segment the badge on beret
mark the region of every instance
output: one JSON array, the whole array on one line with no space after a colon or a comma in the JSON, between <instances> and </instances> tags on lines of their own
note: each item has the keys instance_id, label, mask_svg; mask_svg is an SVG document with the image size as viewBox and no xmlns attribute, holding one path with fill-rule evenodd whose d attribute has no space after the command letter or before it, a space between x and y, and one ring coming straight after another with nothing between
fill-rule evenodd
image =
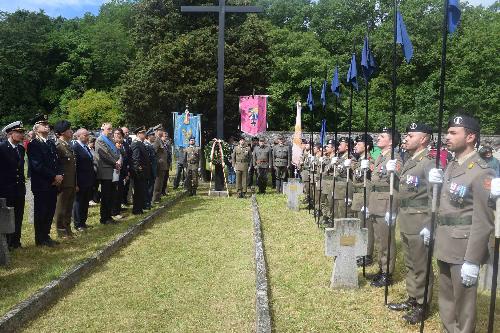
<instances>
[{"instance_id":1,"label":"badge on beret","mask_svg":"<svg viewBox=\"0 0 500 333\"><path fill-rule=\"evenodd\" d=\"M474 162L471 162L467 167L469 168L467 169L472 169L474 166L475 165Z\"/></svg>"},{"instance_id":2,"label":"badge on beret","mask_svg":"<svg viewBox=\"0 0 500 333\"><path fill-rule=\"evenodd\" d=\"M463 117L459 116L458 116L453 119L453 123L456 125L462 125L463 123Z\"/></svg>"},{"instance_id":3,"label":"badge on beret","mask_svg":"<svg viewBox=\"0 0 500 333\"><path fill-rule=\"evenodd\" d=\"M412 123L410 126L410 129L415 130L417 128L417 124L416 123Z\"/></svg>"},{"instance_id":4,"label":"badge on beret","mask_svg":"<svg viewBox=\"0 0 500 333\"><path fill-rule=\"evenodd\" d=\"M486 178L483 183L484 188L489 191L491 191L491 185L492 179L490 178Z\"/></svg>"}]
</instances>

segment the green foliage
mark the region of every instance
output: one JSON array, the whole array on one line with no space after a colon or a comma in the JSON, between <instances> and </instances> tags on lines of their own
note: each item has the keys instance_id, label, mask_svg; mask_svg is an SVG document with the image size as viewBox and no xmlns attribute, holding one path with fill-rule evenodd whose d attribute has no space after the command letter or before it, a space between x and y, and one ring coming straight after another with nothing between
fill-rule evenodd
<instances>
[{"instance_id":1,"label":"green foliage","mask_svg":"<svg viewBox=\"0 0 500 333\"><path fill-rule=\"evenodd\" d=\"M92 89L85 92L81 98L69 101L67 105L68 115L67 117L74 127L83 127L91 129L99 128L100 125L105 122L110 122L116 125L121 124L123 120L123 114L120 108L117 100L112 94Z\"/></svg>"},{"instance_id":2,"label":"green foliage","mask_svg":"<svg viewBox=\"0 0 500 333\"><path fill-rule=\"evenodd\" d=\"M180 5L213 5L213 0L194 1L160 0L113 0L103 5L98 16L88 14L76 19L50 18L41 12L18 11L10 14L0 12L0 123L19 119L27 121L36 113L51 113L51 120L67 117L69 101L78 99L89 89L117 94L123 107L125 120L132 125L162 122L167 125L171 122L171 112L180 112L188 102L193 112L202 114L202 125L205 136L212 137L216 126L217 17L215 13L192 14L180 12ZM322 82L326 77L329 87L334 67L338 64L342 83L342 95L337 104L338 129L347 130L350 92L345 80L352 52L357 53L358 73L363 38L369 30L371 44L378 66L369 86L369 130L375 130L390 123L392 78L393 2L388 0L253 0L231 0L228 5L260 5L266 13L257 15L226 13L225 78L225 133L230 136L239 130L238 96L254 93L269 95L269 130L293 129L295 114L294 105L297 99L305 100L311 80L316 105L313 125L310 112L304 111L304 124L318 129L322 118L327 119L328 130L333 130L334 114L333 94L328 89L326 110L322 110L319 99ZM446 82L445 118L460 109L481 119L483 133L500 133L499 94L499 44L494 42L500 34L499 5L497 1L491 8L475 7L462 3L462 22L457 32L448 38ZM414 0L399 2L415 52L410 64L405 63L399 45L396 53L397 74L396 107L398 128L403 129L409 121L425 121L437 128L441 54L442 0ZM362 130L364 126L365 86L363 78L359 77L360 91L353 94L353 130Z\"/></svg>"}]
</instances>

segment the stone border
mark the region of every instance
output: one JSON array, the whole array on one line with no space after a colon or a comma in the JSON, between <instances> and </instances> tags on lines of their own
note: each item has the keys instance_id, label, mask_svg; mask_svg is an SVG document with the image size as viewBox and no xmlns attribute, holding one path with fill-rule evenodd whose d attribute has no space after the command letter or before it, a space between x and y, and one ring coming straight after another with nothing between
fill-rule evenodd
<instances>
[{"instance_id":1,"label":"stone border","mask_svg":"<svg viewBox=\"0 0 500 333\"><path fill-rule=\"evenodd\" d=\"M271 326L271 319L268 292L269 290L267 275L267 268L264 253L264 246L262 236L261 222L258 205L255 194L254 194L251 201L252 207L254 231L255 253L256 275L256 333L269 333L272 331Z\"/></svg>"},{"instance_id":2,"label":"stone border","mask_svg":"<svg viewBox=\"0 0 500 333\"><path fill-rule=\"evenodd\" d=\"M77 264L63 273L60 277L52 281L37 291L27 299L19 303L0 318L0 332L15 332L20 330L31 321L35 319L49 307L54 302L60 298L91 272L95 268L102 264L123 247L132 241L138 234L152 223L154 218L186 196L187 192L182 192L166 202L156 210L131 227L108 244L102 249L94 253L92 256Z\"/></svg>"}]
</instances>

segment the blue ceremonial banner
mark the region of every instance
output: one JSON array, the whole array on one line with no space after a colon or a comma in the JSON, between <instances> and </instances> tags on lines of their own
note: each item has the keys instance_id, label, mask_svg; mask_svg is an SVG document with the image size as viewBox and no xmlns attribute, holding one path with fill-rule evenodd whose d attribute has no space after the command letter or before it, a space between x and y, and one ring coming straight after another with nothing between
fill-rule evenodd
<instances>
[{"instance_id":1,"label":"blue ceremonial banner","mask_svg":"<svg viewBox=\"0 0 500 333\"><path fill-rule=\"evenodd\" d=\"M309 91L307 99L307 104L311 112L313 111L314 104L312 92L312 81L310 84Z\"/></svg>"},{"instance_id":2,"label":"blue ceremonial banner","mask_svg":"<svg viewBox=\"0 0 500 333\"><path fill-rule=\"evenodd\" d=\"M180 147L184 148L189 146L189 139L191 136L195 136L196 146L200 146L200 140L201 120L199 115L197 116L191 114L190 112L180 114L174 113L174 118L175 122L174 127L174 143L175 147Z\"/></svg>"},{"instance_id":3,"label":"blue ceremonial banner","mask_svg":"<svg viewBox=\"0 0 500 333\"><path fill-rule=\"evenodd\" d=\"M366 81L370 81L369 80L376 69L376 65L374 57L370 49L369 44L368 36L366 36L364 40L364 42L361 60L361 64L363 73Z\"/></svg>"},{"instance_id":4,"label":"blue ceremonial banner","mask_svg":"<svg viewBox=\"0 0 500 333\"><path fill-rule=\"evenodd\" d=\"M321 93L321 102L324 108L326 105L326 88L327 84L326 80L324 80Z\"/></svg>"},{"instance_id":5,"label":"blue ceremonial banner","mask_svg":"<svg viewBox=\"0 0 500 333\"><path fill-rule=\"evenodd\" d=\"M320 143L321 147L323 147L325 143L326 133L326 121L324 118L322 121L322 125L320 135Z\"/></svg>"},{"instance_id":6,"label":"blue ceremonial banner","mask_svg":"<svg viewBox=\"0 0 500 333\"><path fill-rule=\"evenodd\" d=\"M356 58L354 53L352 56L351 62L348 73L347 78L347 82L352 84L353 87L357 90L358 90L357 75L357 71Z\"/></svg>"},{"instance_id":7,"label":"blue ceremonial banner","mask_svg":"<svg viewBox=\"0 0 500 333\"><path fill-rule=\"evenodd\" d=\"M461 12L458 0L449 0L448 5L447 12L448 10L448 30L450 34L454 33L456 30L460 22Z\"/></svg>"},{"instance_id":8,"label":"blue ceremonial banner","mask_svg":"<svg viewBox=\"0 0 500 333\"><path fill-rule=\"evenodd\" d=\"M398 10L397 12L397 37L396 39L398 44L401 44L403 48L404 57L405 57L407 63L409 63L413 55L413 46L410 39L405 26L402 15Z\"/></svg>"},{"instance_id":9,"label":"blue ceremonial banner","mask_svg":"<svg viewBox=\"0 0 500 333\"><path fill-rule=\"evenodd\" d=\"M336 98L340 98L340 86L339 77L338 66L335 67L334 75L332 79L331 88L332 93L333 93L338 97Z\"/></svg>"}]
</instances>

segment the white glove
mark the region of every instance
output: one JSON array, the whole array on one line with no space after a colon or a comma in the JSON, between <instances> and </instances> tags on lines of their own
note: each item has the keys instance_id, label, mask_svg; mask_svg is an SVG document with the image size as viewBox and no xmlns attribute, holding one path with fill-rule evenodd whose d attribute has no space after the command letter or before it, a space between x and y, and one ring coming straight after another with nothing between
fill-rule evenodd
<instances>
[{"instance_id":1,"label":"white glove","mask_svg":"<svg viewBox=\"0 0 500 333\"><path fill-rule=\"evenodd\" d=\"M369 169L370 165L370 161L366 159L362 159L361 162L361 169L365 170Z\"/></svg>"},{"instance_id":2,"label":"white glove","mask_svg":"<svg viewBox=\"0 0 500 333\"><path fill-rule=\"evenodd\" d=\"M333 157L332 157L331 162L332 166L334 164L337 164L338 160L338 158L339 157L335 156Z\"/></svg>"},{"instance_id":3,"label":"white glove","mask_svg":"<svg viewBox=\"0 0 500 333\"><path fill-rule=\"evenodd\" d=\"M443 170L435 168L432 168L429 172L429 183L434 184L442 184L444 179L444 175Z\"/></svg>"},{"instance_id":4,"label":"white glove","mask_svg":"<svg viewBox=\"0 0 500 333\"><path fill-rule=\"evenodd\" d=\"M392 220L390 220L390 212L386 212L385 216L385 220L386 224L390 226L395 224L396 216L397 215L396 213L392 213Z\"/></svg>"},{"instance_id":5,"label":"white glove","mask_svg":"<svg viewBox=\"0 0 500 333\"><path fill-rule=\"evenodd\" d=\"M319 159L319 162L322 163L323 163L324 159L324 158L322 155Z\"/></svg>"},{"instance_id":6,"label":"white glove","mask_svg":"<svg viewBox=\"0 0 500 333\"><path fill-rule=\"evenodd\" d=\"M351 159L347 159L343 161L345 162L343 163L345 168L350 168L351 164Z\"/></svg>"},{"instance_id":7,"label":"white glove","mask_svg":"<svg viewBox=\"0 0 500 333\"><path fill-rule=\"evenodd\" d=\"M315 161L314 160L314 156L313 155L309 156L310 163L311 162Z\"/></svg>"},{"instance_id":8,"label":"white glove","mask_svg":"<svg viewBox=\"0 0 500 333\"><path fill-rule=\"evenodd\" d=\"M469 287L475 285L477 281L479 273L480 268L479 265L477 265L470 263L466 261L462 266L461 271L462 282L464 286Z\"/></svg>"},{"instance_id":9,"label":"white glove","mask_svg":"<svg viewBox=\"0 0 500 333\"><path fill-rule=\"evenodd\" d=\"M198 168L198 172L201 172L201 168Z\"/></svg>"},{"instance_id":10,"label":"white glove","mask_svg":"<svg viewBox=\"0 0 500 333\"><path fill-rule=\"evenodd\" d=\"M350 198L346 198L345 197L344 202L346 202L348 206L351 206L352 204L352 200Z\"/></svg>"},{"instance_id":11,"label":"white glove","mask_svg":"<svg viewBox=\"0 0 500 333\"><path fill-rule=\"evenodd\" d=\"M492 197L496 197L500 196L500 178L493 178L491 182L491 195Z\"/></svg>"},{"instance_id":12,"label":"white glove","mask_svg":"<svg viewBox=\"0 0 500 333\"><path fill-rule=\"evenodd\" d=\"M365 214L366 218L370 218L368 217L370 216L368 207L365 207L363 206L360 211L361 212L365 212Z\"/></svg>"},{"instance_id":13,"label":"white glove","mask_svg":"<svg viewBox=\"0 0 500 333\"><path fill-rule=\"evenodd\" d=\"M397 160L393 159L395 160L389 160L386 165L386 168L388 172L394 172L396 171L397 161Z\"/></svg>"},{"instance_id":14,"label":"white glove","mask_svg":"<svg viewBox=\"0 0 500 333\"><path fill-rule=\"evenodd\" d=\"M423 238L424 244L428 246L430 242L430 231L425 227L424 227L419 234Z\"/></svg>"}]
</instances>

